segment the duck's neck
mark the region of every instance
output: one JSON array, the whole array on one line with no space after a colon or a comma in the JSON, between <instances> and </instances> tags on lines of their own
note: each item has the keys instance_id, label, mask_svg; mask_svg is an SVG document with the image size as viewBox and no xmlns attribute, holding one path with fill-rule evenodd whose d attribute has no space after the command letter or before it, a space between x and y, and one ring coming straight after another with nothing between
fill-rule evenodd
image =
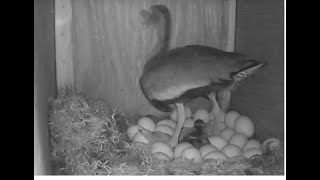
<instances>
[{"instance_id":1,"label":"duck's neck","mask_svg":"<svg viewBox=\"0 0 320 180\"><path fill-rule=\"evenodd\" d=\"M169 12L168 14L164 14L161 16L159 21L154 27L156 31L158 41L156 45L153 50L158 52L154 54L163 53L168 50L170 41L171 29L171 18Z\"/></svg>"}]
</instances>

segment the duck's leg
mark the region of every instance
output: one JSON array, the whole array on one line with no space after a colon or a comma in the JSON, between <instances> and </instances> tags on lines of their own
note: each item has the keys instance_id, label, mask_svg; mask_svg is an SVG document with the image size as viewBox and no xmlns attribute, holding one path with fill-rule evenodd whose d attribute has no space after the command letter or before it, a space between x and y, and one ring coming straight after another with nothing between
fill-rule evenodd
<instances>
[{"instance_id":1,"label":"duck's leg","mask_svg":"<svg viewBox=\"0 0 320 180\"><path fill-rule=\"evenodd\" d=\"M220 124L223 123L224 123L225 113L220 107L216 99L216 94L213 90L208 96L210 99L212 103L212 111L214 118L213 122L214 126L214 135L216 135L220 134L221 127Z\"/></svg>"},{"instance_id":2,"label":"duck's leg","mask_svg":"<svg viewBox=\"0 0 320 180\"><path fill-rule=\"evenodd\" d=\"M168 143L170 145L168 146L175 147L178 145L178 141L180 133L185 121L185 117L184 106L182 103L176 103L177 108L178 112L178 121L174 132L172 136L172 137Z\"/></svg>"},{"instance_id":3,"label":"duck's leg","mask_svg":"<svg viewBox=\"0 0 320 180\"><path fill-rule=\"evenodd\" d=\"M229 90L222 90L218 91L218 92L217 96L218 95L217 101L218 99L218 103L223 111L226 112L228 110L231 100L231 91Z\"/></svg>"}]
</instances>

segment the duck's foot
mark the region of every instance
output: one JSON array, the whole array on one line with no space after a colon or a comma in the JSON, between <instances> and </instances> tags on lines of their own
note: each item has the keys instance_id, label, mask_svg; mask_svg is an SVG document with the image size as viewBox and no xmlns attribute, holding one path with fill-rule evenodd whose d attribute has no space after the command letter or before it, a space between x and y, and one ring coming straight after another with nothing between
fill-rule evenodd
<instances>
[{"instance_id":1,"label":"duck's foot","mask_svg":"<svg viewBox=\"0 0 320 180\"><path fill-rule=\"evenodd\" d=\"M182 103L176 103L177 108L178 112L178 121L174 132L171 139L170 139L169 143L168 143L170 147L176 147L178 144L179 137L180 133L185 121L185 116L184 107Z\"/></svg>"}]
</instances>

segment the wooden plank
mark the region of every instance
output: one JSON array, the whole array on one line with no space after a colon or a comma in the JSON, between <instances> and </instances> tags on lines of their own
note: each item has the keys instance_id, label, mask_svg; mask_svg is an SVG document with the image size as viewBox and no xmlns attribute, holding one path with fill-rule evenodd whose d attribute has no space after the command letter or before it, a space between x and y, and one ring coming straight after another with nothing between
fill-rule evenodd
<instances>
[{"instance_id":1,"label":"wooden plank","mask_svg":"<svg viewBox=\"0 0 320 180\"><path fill-rule=\"evenodd\" d=\"M55 40L56 56L56 66L57 74L56 72L57 88L60 89L65 87L72 88L73 86L73 45L71 28L72 20L72 11L71 0L55 0L55 34L56 42Z\"/></svg>"},{"instance_id":2,"label":"wooden plank","mask_svg":"<svg viewBox=\"0 0 320 180\"><path fill-rule=\"evenodd\" d=\"M258 72L242 86L238 90L233 93L231 104L232 109L236 110L252 118L254 122L256 131L256 136L260 139L264 139L271 136L275 136L281 139L284 138L284 66L284 1L274 0L237 0L237 21L236 51L250 55L254 59L265 61L269 64Z\"/></svg>"},{"instance_id":3,"label":"wooden plank","mask_svg":"<svg viewBox=\"0 0 320 180\"><path fill-rule=\"evenodd\" d=\"M224 33L226 33L225 37L224 35L225 40L224 45L224 50L229 52L233 52L234 51L235 39L235 33L236 15L236 0L225 0L224 3L224 17L225 29Z\"/></svg>"},{"instance_id":4,"label":"wooden plank","mask_svg":"<svg viewBox=\"0 0 320 180\"><path fill-rule=\"evenodd\" d=\"M35 0L34 3L34 175L47 175L51 174L49 141L48 132L48 115L49 111L48 102L48 98L56 95L55 67L54 36L54 0Z\"/></svg>"},{"instance_id":5,"label":"wooden plank","mask_svg":"<svg viewBox=\"0 0 320 180\"><path fill-rule=\"evenodd\" d=\"M234 50L235 38L235 34L236 14L236 0L225 0L224 3L224 21L223 19L224 25L224 32L223 30L224 36L223 34L224 40L223 39L224 45L224 50L229 52L233 52ZM223 111L227 111L230 105L232 93L231 92L226 90L223 90L217 93L218 98L218 103Z\"/></svg>"},{"instance_id":6,"label":"wooden plank","mask_svg":"<svg viewBox=\"0 0 320 180\"><path fill-rule=\"evenodd\" d=\"M227 38L222 38L223 30L224 0L177 0L173 1L167 0L140 0L94 1L78 0L72 2L72 9L73 13L72 22L72 27L74 35L73 41L74 63L74 87L92 96L102 98L111 104L117 106L124 111L128 113L163 115L149 104L141 92L138 82L142 69L150 54L153 47L157 42L155 31L142 25L142 19L139 14L139 10L147 9L154 4L163 4L167 5L171 12L173 25L172 26L172 35L170 44L170 48L179 47L190 44L195 44L212 46L220 49L224 48L222 40Z\"/></svg>"}]
</instances>

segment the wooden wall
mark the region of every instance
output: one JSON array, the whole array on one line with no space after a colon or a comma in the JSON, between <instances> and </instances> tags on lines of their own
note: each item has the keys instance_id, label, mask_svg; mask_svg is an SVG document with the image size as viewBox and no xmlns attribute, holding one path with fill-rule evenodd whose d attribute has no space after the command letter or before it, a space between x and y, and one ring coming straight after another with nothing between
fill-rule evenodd
<instances>
[{"instance_id":1,"label":"wooden wall","mask_svg":"<svg viewBox=\"0 0 320 180\"><path fill-rule=\"evenodd\" d=\"M284 0L237 0L236 27L236 36L235 51L247 54L258 60L267 61L269 65L256 74L254 78L241 87L234 93L232 98L231 107L252 117L255 122L257 136L263 139L270 136L275 136L280 138L284 138L284 4Z\"/></svg>"},{"instance_id":2,"label":"wooden wall","mask_svg":"<svg viewBox=\"0 0 320 180\"><path fill-rule=\"evenodd\" d=\"M56 95L55 76L55 63L54 40L54 0L35 0L34 3L34 175L43 175L50 174L49 156L48 131L48 97Z\"/></svg>"},{"instance_id":3,"label":"wooden wall","mask_svg":"<svg viewBox=\"0 0 320 180\"><path fill-rule=\"evenodd\" d=\"M79 0L75 1L71 1L72 15L71 28L72 40L73 68L69 71L73 76L73 87L86 93L90 96L103 98L111 104L116 105L127 113L132 114L149 114L160 115L161 113L154 109L146 100L142 94L139 87L138 82L142 69L156 41L156 36L153 29L147 29L141 24L142 20L139 14L139 10L147 9L154 4L164 4L168 6L171 12L173 24L171 43L171 48L182 46L189 44L196 44L213 46L222 49L233 49L233 43L228 44L232 35L228 28L233 26L228 21L233 16L228 16L229 10L227 4L231 1L217 0L111 0Z\"/></svg>"}]
</instances>

